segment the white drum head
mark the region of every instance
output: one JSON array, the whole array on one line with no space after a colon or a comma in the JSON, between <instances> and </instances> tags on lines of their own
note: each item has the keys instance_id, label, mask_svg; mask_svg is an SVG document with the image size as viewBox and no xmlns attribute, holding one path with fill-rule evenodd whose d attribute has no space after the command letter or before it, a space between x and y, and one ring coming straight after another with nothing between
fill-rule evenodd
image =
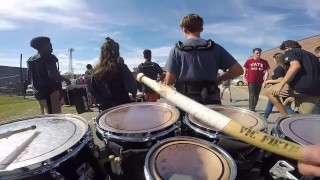
<instances>
[{"instance_id":1,"label":"white drum head","mask_svg":"<svg viewBox=\"0 0 320 180\"><path fill-rule=\"evenodd\" d=\"M309 145L320 144L320 138L319 134L320 124L320 116L304 115L297 115L299 116L294 116L288 117L282 120L281 121L279 127L281 131L285 136L289 138L295 142L300 144L303 145Z\"/></svg>"},{"instance_id":2,"label":"white drum head","mask_svg":"<svg viewBox=\"0 0 320 180\"><path fill-rule=\"evenodd\" d=\"M4 170L11 170L36 164L37 163L51 161L50 159L62 153L74 145L84 136L88 129L88 124L86 120L78 116L72 115L47 115L43 116L32 117L27 119L14 120L14 122L6 124L0 126L0 134L3 133L29 127L35 125L36 129L23 132L11 135L7 138L0 139L0 164L8 167ZM31 142L23 151L12 163L8 164L2 164L5 158L13 152L19 146L31 136L37 130L40 134L35 137Z\"/></svg>"},{"instance_id":3,"label":"white drum head","mask_svg":"<svg viewBox=\"0 0 320 180\"><path fill-rule=\"evenodd\" d=\"M164 103L148 103L131 103L118 106L107 111L99 117L98 125L104 130L109 132L126 134L143 133L158 131L166 128L171 126L176 123L179 117L179 111L174 107Z\"/></svg>"},{"instance_id":4,"label":"white drum head","mask_svg":"<svg viewBox=\"0 0 320 180\"><path fill-rule=\"evenodd\" d=\"M213 145L208 142L199 139L187 137L179 137L175 138L169 138L155 145L147 154L145 170L152 178L150 179L188 179L192 180L199 179L206 179L210 180L221 179L234 179L236 175L236 165L230 156L217 146Z\"/></svg>"}]
</instances>

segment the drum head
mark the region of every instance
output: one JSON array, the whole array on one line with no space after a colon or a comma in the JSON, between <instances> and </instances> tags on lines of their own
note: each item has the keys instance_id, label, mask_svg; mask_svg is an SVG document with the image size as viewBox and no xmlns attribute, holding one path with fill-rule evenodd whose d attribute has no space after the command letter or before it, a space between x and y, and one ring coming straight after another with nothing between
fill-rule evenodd
<instances>
[{"instance_id":1,"label":"drum head","mask_svg":"<svg viewBox=\"0 0 320 180\"><path fill-rule=\"evenodd\" d=\"M126 134L133 133L143 133L152 132L167 128L176 123L179 117L179 111L174 107L164 103L154 103L149 102L145 103L131 103L118 106L108 110L101 115L98 119L98 125L104 130L109 132Z\"/></svg>"},{"instance_id":2,"label":"drum head","mask_svg":"<svg viewBox=\"0 0 320 180\"><path fill-rule=\"evenodd\" d=\"M74 145L84 136L88 129L88 124L86 120L78 116L72 115L47 115L43 116L40 116L16 120L14 122L6 124L0 126L0 134L10 131L26 128L35 125L36 129L13 134L7 138L0 139L0 166L7 166L5 170L11 170L35 164L41 162L46 162L50 163L51 159L65 151ZM6 158L10 157L11 153L16 151L19 146L29 139L35 131L38 131L39 133L14 161L8 165L9 164L4 164Z\"/></svg>"},{"instance_id":3,"label":"drum head","mask_svg":"<svg viewBox=\"0 0 320 180\"><path fill-rule=\"evenodd\" d=\"M279 124L279 127L281 131L285 136L289 138L295 142L300 144L303 145L307 145L320 144L320 138L319 134L320 124L320 116L304 115L298 116L292 116L281 120Z\"/></svg>"},{"instance_id":4,"label":"drum head","mask_svg":"<svg viewBox=\"0 0 320 180\"><path fill-rule=\"evenodd\" d=\"M155 145L147 154L146 161L145 172L148 172L152 179L206 179L210 180L223 179L234 179L236 175L236 166L234 162L227 153L218 147L200 139L188 137L179 137L177 138L169 138Z\"/></svg>"},{"instance_id":5,"label":"drum head","mask_svg":"<svg viewBox=\"0 0 320 180\"><path fill-rule=\"evenodd\" d=\"M260 131L266 128L267 126L267 122L259 115L255 113L245 109L234 107L223 106L209 105L205 105L209 108L228 117L237 122L247 127L250 127L256 130ZM197 126L207 129L218 131L218 130L200 121L192 115L188 114L188 118L190 122L191 122Z\"/></svg>"}]
</instances>

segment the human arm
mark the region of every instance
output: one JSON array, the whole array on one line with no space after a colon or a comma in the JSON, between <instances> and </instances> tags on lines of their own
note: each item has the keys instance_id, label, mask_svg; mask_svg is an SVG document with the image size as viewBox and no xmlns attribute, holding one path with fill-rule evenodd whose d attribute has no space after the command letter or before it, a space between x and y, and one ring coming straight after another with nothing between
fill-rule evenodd
<instances>
[{"instance_id":1,"label":"human arm","mask_svg":"<svg viewBox=\"0 0 320 180\"><path fill-rule=\"evenodd\" d=\"M307 146L302 149L302 155L306 162L306 163L299 162L298 165L299 172L304 175L315 176L320 176L320 145L310 145L312 146Z\"/></svg>"},{"instance_id":2,"label":"human arm","mask_svg":"<svg viewBox=\"0 0 320 180\"><path fill-rule=\"evenodd\" d=\"M265 88L265 87L268 83L267 84L269 74L268 70L266 70L264 75L263 80L262 87Z\"/></svg>"},{"instance_id":3,"label":"human arm","mask_svg":"<svg viewBox=\"0 0 320 180\"><path fill-rule=\"evenodd\" d=\"M269 71L267 70L266 69L264 75L263 79L263 83L265 83L268 79L269 75Z\"/></svg>"},{"instance_id":4,"label":"human arm","mask_svg":"<svg viewBox=\"0 0 320 180\"><path fill-rule=\"evenodd\" d=\"M64 81L68 84L66 85L70 85L71 83L71 81L63 76L59 74L61 73L57 72L59 71L51 70L49 68L48 72L49 78L54 80L58 82Z\"/></svg>"},{"instance_id":5,"label":"human arm","mask_svg":"<svg viewBox=\"0 0 320 180\"><path fill-rule=\"evenodd\" d=\"M170 72L166 72L164 80L165 84L170 85L176 84L175 83L176 79L176 75Z\"/></svg>"},{"instance_id":6,"label":"human arm","mask_svg":"<svg viewBox=\"0 0 320 180\"><path fill-rule=\"evenodd\" d=\"M294 60L290 62L290 66L286 74L283 79L282 79L280 83L278 83L278 86L273 89L272 90L272 95L276 96L280 94L280 92L285 84L292 80L298 71L300 70L301 66L300 62L296 60Z\"/></svg>"},{"instance_id":7,"label":"human arm","mask_svg":"<svg viewBox=\"0 0 320 180\"><path fill-rule=\"evenodd\" d=\"M178 60L175 54L175 48L173 48L170 52L169 56L166 62L165 69L166 71L164 79L164 83L166 83L168 85L172 85L176 83L178 72L180 72L181 68L180 70L181 65L179 65Z\"/></svg>"},{"instance_id":8,"label":"human arm","mask_svg":"<svg viewBox=\"0 0 320 180\"><path fill-rule=\"evenodd\" d=\"M247 68L244 68L243 73L243 80L246 85L247 82Z\"/></svg>"},{"instance_id":9,"label":"human arm","mask_svg":"<svg viewBox=\"0 0 320 180\"><path fill-rule=\"evenodd\" d=\"M48 73L49 78L57 82L65 81L67 84L68 85L72 84L71 83L71 81L63 76L61 75L60 74L56 65L58 61L58 59L53 55L48 55L50 56L45 56L46 60L46 61L45 65Z\"/></svg>"},{"instance_id":10,"label":"human arm","mask_svg":"<svg viewBox=\"0 0 320 180\"><path fill-rule=\"evenodd\" d=\"M242 73L243 75L243 71L244 71L240 64L237 62L233 64L229 70L230 71L228 71L220 76L219 76L217 80L217 84L221 84L222 81L233 79L241 75Z\"/></svg>"},{"instance_id":11,"label":"human arm","mask_svg":"<svg viewBox=\"0 0 320 180\"><path fill-rule=\"evenodd\" d=\"M121 65L122 67L122 81L123 79L125 89L129 92L134 96L137 94L137 85L136 81L133 76L131 72L127 66L128 65L123 64Z\"/></svg>"},{"instance_id":12,"label":"human arm","mask_svg":"<svg viewBox=\"0 0 320 180\"><path fill-rule=\"evenodd\" d=\"M264 83L267 84L275 84L280 83L283 79L283 77L279 77L278 79L272 80L268 80Z\"/></svg>"},{"instance_id":13,"label":"human arm","mask_svg":"<svg viewBox=\"0 0 320 180\"><path fill-rule=\"evenodd\" d=\"M165 74L162 68L157 64L156 63L157 73L159 76L159 80L162 81L164 79L165 75Z\"/></svg>"}]
</instances>

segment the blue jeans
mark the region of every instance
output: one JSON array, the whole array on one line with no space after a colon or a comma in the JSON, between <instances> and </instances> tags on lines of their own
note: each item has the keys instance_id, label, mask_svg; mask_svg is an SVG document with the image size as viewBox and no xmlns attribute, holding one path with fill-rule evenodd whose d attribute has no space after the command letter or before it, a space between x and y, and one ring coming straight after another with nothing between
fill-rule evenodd
<instances>
[{"instance_id":1,"label":"blue jeans","mask_svg":"<svg viewBox=\"0 0 320 180\"><path fill-rule=\"evenodd\" d=\"M266 119L268 118L271 113L274 106L274 105L269 99L265 110L264 117ZM291 108L291 106L285 106L286 111L288 115L293 114L294 114L294 112Z\"/></svg>"}]
</instances>

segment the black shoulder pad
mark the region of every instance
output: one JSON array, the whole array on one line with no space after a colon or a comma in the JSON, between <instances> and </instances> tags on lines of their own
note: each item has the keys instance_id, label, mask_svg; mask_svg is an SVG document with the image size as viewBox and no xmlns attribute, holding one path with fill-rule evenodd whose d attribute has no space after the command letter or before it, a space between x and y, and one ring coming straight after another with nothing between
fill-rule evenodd
<instances>
[{"instance_id":1,"label":"black shoulder pad","mask_svg":"<svg viewBox=\"0 0 320 180\"><path fill-rule=\"evenodd\" d=\"M210 38L208 41L207 39L207 45L203 46L195 46L197 47L191 46L186 46L182 43L184 42L178 41L176 44L176 48L178 48L180 50L185 51L189 51L196 50L205 51L213 49L215 45L214 40L213 42Z\"/></svg>"}]
</instances>

